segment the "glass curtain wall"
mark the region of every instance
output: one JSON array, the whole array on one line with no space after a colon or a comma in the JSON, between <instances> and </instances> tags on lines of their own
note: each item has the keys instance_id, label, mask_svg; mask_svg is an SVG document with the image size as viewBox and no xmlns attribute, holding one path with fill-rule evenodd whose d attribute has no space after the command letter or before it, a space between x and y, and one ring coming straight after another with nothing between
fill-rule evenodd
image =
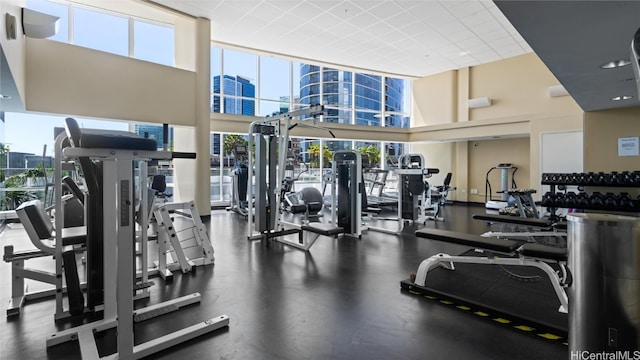
<instances>
[{"instance_id":1,"label":"glass curtain wall","mask_svg":"<svg viewBox=\"0 0 640 360\"><path fill-rule=\"evenodd\" d=\"M410 81L404 79L361 73L306 63L294 62L268 55L256 55L233 50L219 48L214 46L212 50L212 112L250 115L241 104L255 101L254 114L260 116L286 111L292 111L317 104L325 104L326 114L321 119L325 122L373 126L410 127L409 115ZM222 105L221 98L224 102L234 105Z\"/></svg>"}]
</instances>

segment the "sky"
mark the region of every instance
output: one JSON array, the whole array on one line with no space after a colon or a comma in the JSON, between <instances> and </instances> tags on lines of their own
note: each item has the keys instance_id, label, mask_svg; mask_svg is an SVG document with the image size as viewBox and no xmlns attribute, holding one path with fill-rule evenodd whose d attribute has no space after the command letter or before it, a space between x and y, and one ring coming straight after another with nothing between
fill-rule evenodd
<instances>
[{"instance_id":1,"label":"sky","mask_svg":"<svg viewBox=\"0 0 640 360\"><path fill-rule=\"evenodd\" d=\"M65 116L56 116L36 114L20 113L5 113L5 134L0 134L0 139L4 139L4 143L9 146L10 151L30 153L41 155L43 150L43 146L47 145L46 155L53 155L54 133L54 128L59 127L63 128ZM125 122L106 121L80 118L74 117L78 122L81 128L92 128L129 131L129 124Z\"/></svg>"}]
</instances>

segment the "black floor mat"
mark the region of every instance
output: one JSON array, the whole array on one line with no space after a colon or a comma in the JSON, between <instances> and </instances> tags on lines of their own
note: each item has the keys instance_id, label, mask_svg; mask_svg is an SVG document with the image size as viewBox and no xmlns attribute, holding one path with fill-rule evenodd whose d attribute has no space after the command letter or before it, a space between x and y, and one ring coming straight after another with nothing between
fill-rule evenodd
<instances>
[{"instance_id":1,"label":"black floor mat","mask_svg":"<svg viewBox=\"0 0 640 360\"><path fill-rule=\"evenodd\" d=\"M559 312L560 303L550 282L547 275L540 269L532 267L455 263L455 272L442 268L437 268L429 272L427 276L426 287L418 287L409 280L402 281L401 285L403 289L426 295L433 295L489 312L493 315L513 319L525 325L541 330L554 332L566 338L568 326L567 314ZM465 256L473 254L468 252Z\"/></svg>"}]
</instances>

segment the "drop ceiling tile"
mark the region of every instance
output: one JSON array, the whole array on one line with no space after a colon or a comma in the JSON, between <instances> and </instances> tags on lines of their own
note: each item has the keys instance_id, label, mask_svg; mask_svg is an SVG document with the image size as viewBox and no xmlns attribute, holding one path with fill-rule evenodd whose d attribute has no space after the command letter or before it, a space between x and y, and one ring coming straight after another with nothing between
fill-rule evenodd
<instances>
[{"instance_id":1,"label":"drop ceiling tile","mask_svg":"<svg viewBox=\"0 0 640 360\"><path fill-rule=\"evenodd\" d=\"M320 8L307 1L297 1L298 5L291 9L289 13L294 14L299 18L304 19L308 21L318 16L321 12Z\"/></svg>"},{"instance_id":2,"label":"drop ceiling tile","mask_svg":"<svg viewBox=\"0 0 640 360\"><path fill-rule=\"evenodd\" d=\"M392 2L387 1L366 9L370 13L380 19L385 19L403 11L399 6Z\"/></svg>"},{"instance_id":3,"label":"drop ceiling tile","mask_svg":"<svg viewBox=\"0 0 640 360\"><path fill-rule=\"evenodd\" d=\"M458 42L473 39L477 39L477 37L474 33L470 31L465 29L465 30L460 31L447 34L445 36L447 39L453 42Z\"/></svg>"}]
</instances>

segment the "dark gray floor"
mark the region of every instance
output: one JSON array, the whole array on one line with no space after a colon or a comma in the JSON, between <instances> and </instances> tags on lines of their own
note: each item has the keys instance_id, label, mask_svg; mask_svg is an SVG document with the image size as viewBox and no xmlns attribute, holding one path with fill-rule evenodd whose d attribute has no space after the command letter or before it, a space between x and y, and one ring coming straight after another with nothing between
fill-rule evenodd
<instances>
[{"instance_id":1,"label":"dark gray floor","mask_svg":"<svg viewBox=\"0 0 640 360\"><path fill-rule=\"evenodd\" d=\"M440 251L459 253L465 250L414 237L409 227L401 237L366 231L361 240L320 238L307 254L273 242L268 248L263 243L246 241L246 222L241 216L223 211L212 211L209 225L216 258L215 266L200 267L195 275L178 276L167 286L157 278L148 304L197 291L202 294L202 302L177 312L136 325L136 341L140 342L220 314L230 316L230 326L160 353L151 358L162 359L457 359L568 359L568 351L565 345L530 336L452 307L401 292L399 282L416 270L421 260ZM78 344L60 345L46 351L45 338L57 330L69 327L70 323L53 324L53 300L27 303L18 319L2 320L0 327L0 359L71 359L79 357ZM445 210L446 222L426 226L478 233L485 230L485 224L471 219L471 214L484 211L480 206L448 205ZM5 305L10 295L10 266L2 262L0 273L1 302ZM19 232L9 229L0 239L3 246Z\"/></svg>"}]
</instances>

